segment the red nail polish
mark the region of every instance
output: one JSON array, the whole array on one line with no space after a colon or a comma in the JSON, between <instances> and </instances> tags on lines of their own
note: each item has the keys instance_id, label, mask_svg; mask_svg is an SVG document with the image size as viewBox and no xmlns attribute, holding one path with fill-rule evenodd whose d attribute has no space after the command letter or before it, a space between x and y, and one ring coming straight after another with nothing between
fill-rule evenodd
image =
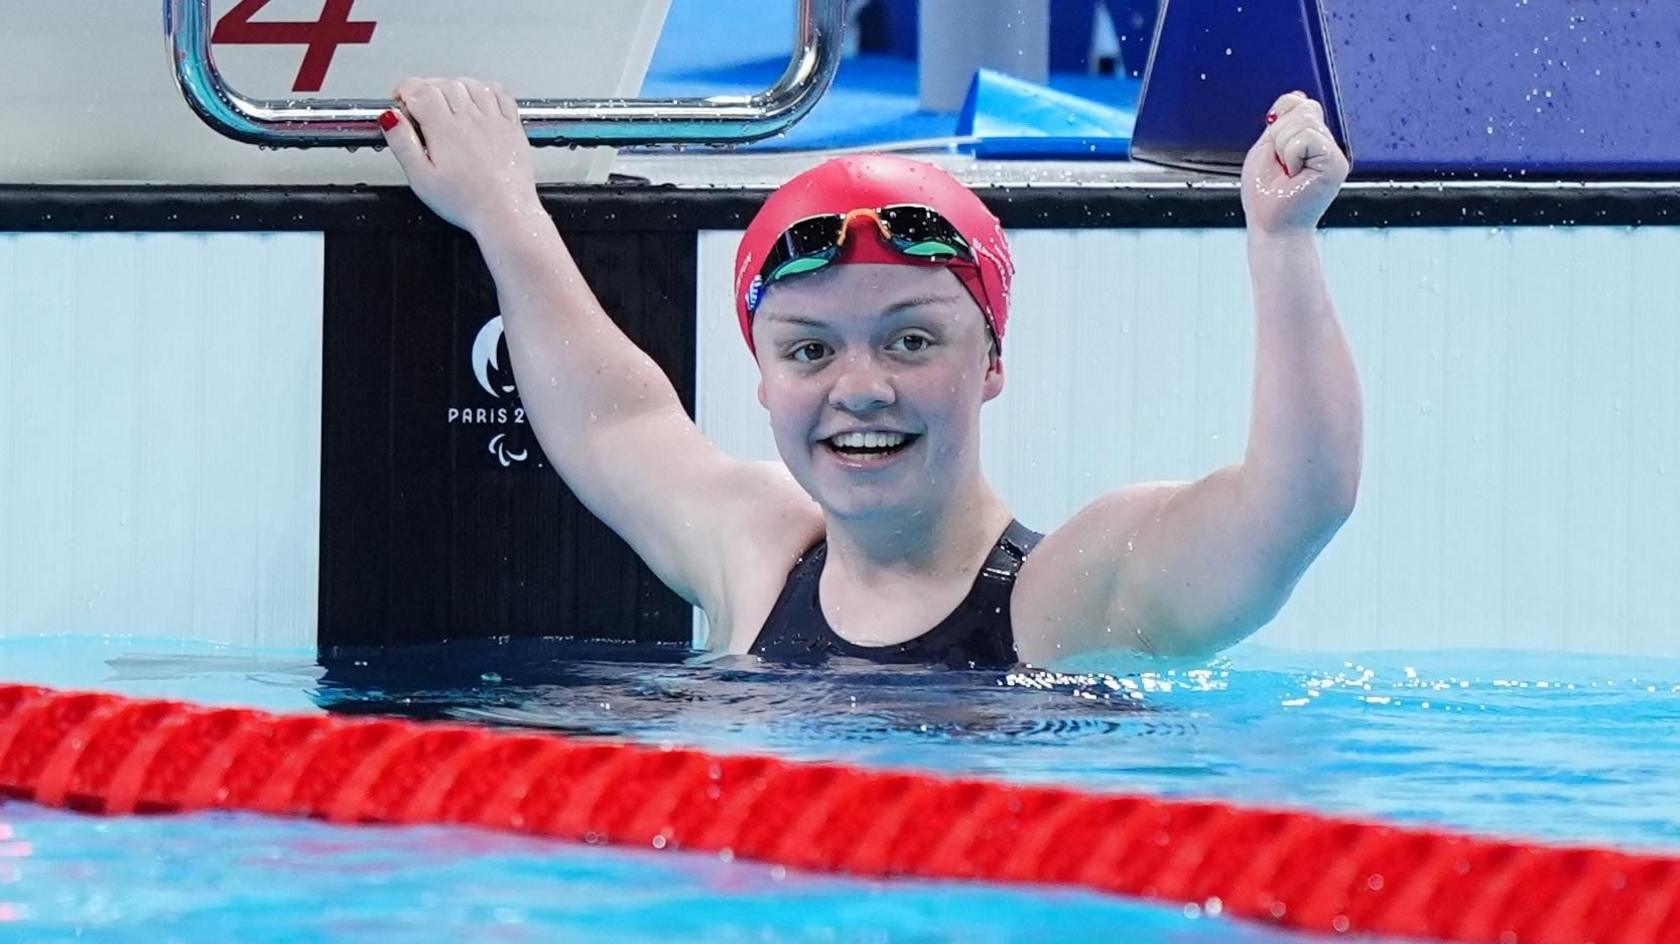
<instances>
[{"instance_id":1,"label":"red nail polish","mask_svg":"<svg viewBox=\"0 0 1680 944\"><path fill-rule=\"evenodd\" d=\"M1278 117L1275 112L1269 112L1266 116L1266 123L1269 125L1275 123Z\"/></svg>"},{"instance_id":2,"label":"red nail polish","mask_svg":"<svg viewBox=\"0 0 1680 944\"><path fill-rule=\"evenodd\" d=\"M395 127L399 122L399 118L394 110L385 110L379 117L379 122L380 126L383 130L388 131Z\"/></svg>"},{"instance_id":3,"label":"red nail polish","mask_svg":"<svg viewBox=\"0 0 1680 944\"><path fill-rule=\"evenodd\" d=\"M1289 171L1286 164L1282 161L1283 160L1274 153L1274 160L1283 171L1287 177L1292 177L1292 175Z\"/></svg>"}]
</instances>

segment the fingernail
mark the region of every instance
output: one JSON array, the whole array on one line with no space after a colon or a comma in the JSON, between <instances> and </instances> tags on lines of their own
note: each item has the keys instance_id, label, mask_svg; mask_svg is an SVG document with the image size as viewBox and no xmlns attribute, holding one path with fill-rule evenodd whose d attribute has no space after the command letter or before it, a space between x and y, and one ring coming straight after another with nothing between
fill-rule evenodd
<instances>
[{"instance_id":1,"label":"fingernail","mask_svg":"<svg viewBox=\"0 0 1680 944\"><path fill-rule=\"evenodd\" d=\"M1292 175L1288 169L1287 165L1274 153L1274 160L1283 171L1287 177L1292 177Z\"/></svg>"},{"instance_id":2,"label":"fingernail","mask_svg":"<svg viewBox=\"0 0 1680 944\"><path fill-rule=\"evenodd\" d=\"M393 129L399 122L399 118L396 112L388 109L381 113L378 120L381 128L386 131Z\"/></svg>"},{"instance_id":3,"label":"fingernail","mask_svg":"<svg viewBox=\"0 0 1680 944\"><path fill-rule=\"evenodd\" d=\"M1266 123L1269 125L1276 122L1278 115L1274 112L1269 112L1266 116Z\"/></svg>"}]
</instances>

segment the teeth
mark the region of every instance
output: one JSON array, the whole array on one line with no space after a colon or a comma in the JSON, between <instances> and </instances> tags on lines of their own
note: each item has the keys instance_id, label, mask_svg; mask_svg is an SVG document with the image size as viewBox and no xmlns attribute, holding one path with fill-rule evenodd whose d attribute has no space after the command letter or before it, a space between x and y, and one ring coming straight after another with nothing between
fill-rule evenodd
<instances>
[{"instance_id":1,"label":"teeth","mask_svg":"<svg viewBox=\"0 0 1680 944\"><path fill-rule=\"evenodd\" d=\"M836 435L831 440L835 446L842 448L864 448L869 449L892 448L899 446L908 438L905 434L893 432L853 432Z\"/></svg>"}]
</instances>

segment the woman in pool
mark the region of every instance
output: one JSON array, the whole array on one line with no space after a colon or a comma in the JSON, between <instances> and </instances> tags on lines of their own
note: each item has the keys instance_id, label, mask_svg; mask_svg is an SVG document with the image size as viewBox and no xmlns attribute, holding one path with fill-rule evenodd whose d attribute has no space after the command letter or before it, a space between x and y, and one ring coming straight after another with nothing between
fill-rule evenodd
<instances>
[{"instance_id":1,"label":"woman in pool","mask_svg":"<svg viewBox=\"0 0 1680 944\"><path fill-rule=\"evenodd\" d=\"M407 80L380 124L413 189L436 213L473 234L495 280L518 389L545 452L575 495L631 545L669 587L707 613L711 649L795 659L832 655L981 667L1040 664L1096 649L1202 655L1239 641L1269 620L1352 509L1360 473L1361 408L1356 372L1322 275L1314 228L1348 172L1316 103L1296 92L1279 98L1244 166L1242 190L1258 328L1250 436L1244 460L1195 482L1134 484L1101 497L1043 538L1021 527L979 469L979 409L1002 391L1011 263L1000 226L973 194L936 167L885 155L837 159L793 179L768 200L745 235L736 266L736 309L760 369L759 400L768 413L782 463L737 462L705 438L683 409L669 381L603 312L538 198L515 102L503 89L468 80Z\"/></svg>"}]
</instances>

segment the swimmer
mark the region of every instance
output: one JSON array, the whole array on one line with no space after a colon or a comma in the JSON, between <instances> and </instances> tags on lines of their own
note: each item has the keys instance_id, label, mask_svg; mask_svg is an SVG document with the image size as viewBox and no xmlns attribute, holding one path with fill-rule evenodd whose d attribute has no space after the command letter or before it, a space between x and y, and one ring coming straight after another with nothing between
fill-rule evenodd
<instances>
[{"instance_id":1,"label":"swimmer","mask_svg":"<svg viewBox=\"0 0 1680 944\"><path fill-rule=\"evenodd\" d=\"M879 661L998 668L1108 650L1202 656L1237 642L1269 621L1353 508L1361 469L1361 401L1356 371L1324 279L1314 230L1349 168L1316 103L1298 92L1278 98L1244 165L1241 190L1258 333L1249 435L1242 460L1196 481L1126 485L1100 497L1042 538L1018 522L979 468L979 410L1004 390L1012 263L999 223L972 192L935 166L885 155L839 157L794 178L770 196L749 227L737 257L734 304L760 373L758 389L782 462L739 462L707 439L684 410L669 380L601 308L540 201L515 101L504 89L471 80L406 80L380 124L414 191L434 212L473 235L494 279L518 388L543 451L580 501L621 536L672 590L706 613L710 649L800 661L840 654Z\"/></svg>"}]
</instances>

